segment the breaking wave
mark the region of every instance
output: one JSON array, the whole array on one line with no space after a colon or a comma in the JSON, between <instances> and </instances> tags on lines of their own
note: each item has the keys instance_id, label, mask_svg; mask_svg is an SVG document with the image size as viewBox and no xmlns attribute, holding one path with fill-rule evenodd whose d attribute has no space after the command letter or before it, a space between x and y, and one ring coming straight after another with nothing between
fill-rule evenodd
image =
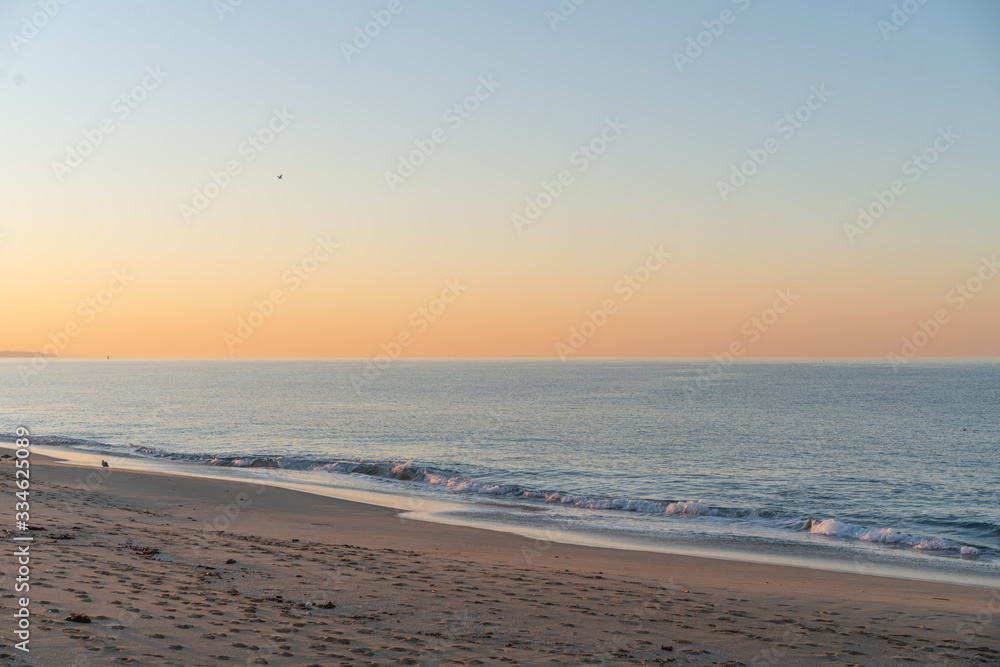
<instances>
[{"instance_id":1,"label":"breaking wave","mask_svg":"<svg viewBox=\"0 0 1000 667\"><path fill-rule=\"evenodd\" d=\"M854 539L869 542L906 546L923 551L958 551L965 556L979 556L980 550L971 546L960 545L950 541L937 538L929 539L915 536L899 532L891 528L868 528L854 524L841 522L833 519L820 520L810 520L806 529L809 533Z\"/></svg>"},{"instance_id":2,"label":"breaking wave","mask_svg":"<svg viewBox=\"0 0 1000 667\"><path fill-rule=\"evenodd\" d=\"M771 521L788 530L830 537L911 548L920 551L958 553L964 558L977 558L982 551L977 547L959 544L949 540L911 535L888 527L875 528L829 519L806 518L787 512L764 510L751 507L734 508L710 506L701 500L659 500L636 498L597 497L526 488L520 485L481 481L462 476L454 471L421 466L413 462L355 460L324 461L302 457L278 456L221 456L206 454L167 453L153 448L130 444L118 446L87 440L50 436L32 437L33 443L52 446L68 446L102 454L182 461L214 466L259 469L313 471L335 474L360 475L396 481L421 483L458 493L494 497L516 498L592 510L634 512L642 514ZM986 534L1000 534L1000 526L990 524L978 526ZM12 440L17 436L0 433L0 439Z\"/></svg>"}]
</instances>

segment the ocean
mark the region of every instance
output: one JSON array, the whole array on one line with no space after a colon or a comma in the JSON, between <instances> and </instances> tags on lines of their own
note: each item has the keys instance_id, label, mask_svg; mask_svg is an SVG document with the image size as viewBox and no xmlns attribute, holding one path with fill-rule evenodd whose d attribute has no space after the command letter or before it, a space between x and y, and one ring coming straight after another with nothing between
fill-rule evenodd
<instances>
[{"instance_id":1,"label":"ocean","mask_svg":"<svg viewBox=\"0 0 1000 667\"><path fill-rule=\"evenodd\" d=\"M0 434L8 441L18 426L30 429L34 449L97 466L104 457L114 466L253 480L394 507L410 518L480 526L505 531L524 543L526 561L553 541L560 541L992 586L1000 584L1000 364L992 361L920 361L896 367L877 361L826 361L602 360L569 362L526 360L396 360L379 365L353 360L50 360L0 360Z\"/></svg>"}]
</instances>

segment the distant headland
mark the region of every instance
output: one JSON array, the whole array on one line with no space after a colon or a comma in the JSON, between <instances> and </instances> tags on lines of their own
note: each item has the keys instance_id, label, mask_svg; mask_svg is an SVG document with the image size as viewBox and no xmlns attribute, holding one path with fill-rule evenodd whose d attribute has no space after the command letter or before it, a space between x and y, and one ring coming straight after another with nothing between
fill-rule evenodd
<instances>
[{"instance_id":1,"label":"distant headland","mask_svg":"<svg viewBox=\"0 0 1000 667\"><path fill-rule=\"evenodd\" d=\"M9 357L38 357L57 358L56 354L36 352L14 351L0 351L0 358Z\"/></svg>"}]
</instances>

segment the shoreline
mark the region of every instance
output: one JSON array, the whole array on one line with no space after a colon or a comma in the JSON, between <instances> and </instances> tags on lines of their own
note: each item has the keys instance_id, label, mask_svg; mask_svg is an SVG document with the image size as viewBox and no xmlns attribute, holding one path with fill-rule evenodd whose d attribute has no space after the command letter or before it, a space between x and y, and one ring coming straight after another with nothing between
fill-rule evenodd
<instances>
[{"instance_id":1,"label":"shoreline","mask_svg":"<svg viewBox=\"0 0 1000 667\"><path fill-rule=\"evenodd\" d=\"M716 535L710 538L679 534L668 545L661 537L654 541L641 542L638 536L627 537L603 535L599 532L564 528L557 516L542 528L514 523L481 519L483 513L497 513L497 507L492 504L479 504L465 500L433 499L396 493L272 478L266 476L272 469L205 467L188 462L105 454L117 467L137 473L188 477L194 479L255 484L301 492L310 496L332 498L405 512L408 519L443 525L460 526L549 542L588 547L695 557L721 561L792 567L825 572L835 572L986 588L995 587L1000 581L1000 573L976 570L975 560L927 554L916 554L880 545L840 547L815 543L748 542L739 538ZM41 445L39 455L49 458L51 464L76 466L97 471L98 455L77 449ZM263 472L265 477L246 477L245 472ZM12 442L0 440L0 449L14 447Z\"/></svg>"},{"instance_id":2,"label":"shoreline","mask_svg":"<svg viewBox=\"0 0 1000 667\"><path fill-rule=\"evenodd\" d=\"M920 664L1000 664L996 629L1000 615L1000 590L740 561L547 542L496 531L400 518L398 510L243 482L61 464L32 453L32 520L43 529L34 545L32 665L55 664L85 647L103 662L126 655L140 664L225 664L231 660L267 660L271 664L424 664L427 657L464 664L501 658L525 664L641 664L643 660L689 664L828 664L831 660L871 666L915 659ZM81 626L61 619L79 610L95 622ZM98 470L99 482L81 490L79 482ZM8 458L0 467L10 485L14 469ZM10 643L12 627L7 621L1 635Z\"/></svg>"},{"instance_id":3,"label":"shoreline","mask_svg":"<svg viewBox=\"0 0 1000 667\"><path fill-rule=\"evenodd\" d=\"M641 535L623 536L598 531L567 528L560 518L546 515L550 522L539 527L519 523L508 517L491 520L483 519L484 514L503 515L496 505L461 499L432 499L400 493L282 479L268 474L275 471L269 468L199 466L190 462L115 455L105 454L117 468L133 472L262 485L401 511L410 519L445 525L462 526L551 542L617 550L679 555L718 560L803 568L813 570L874 575L892 578L990 588L1000 581L1000 572L976 570L977 560L919 553L874 544L866 546L774 541L753 542L734 536L715 535L709 538L686 534L676 535L668 542L661 537L641 542ZM98 455L83 450L46 445L33 445L33 449L56 465L74 465L98 471ZM0 441L0 449L14 446L12 442ZM990 560L983 565L997 567ZM534 508L516 508L539 511Z\"/></svg>"}]
</instances>

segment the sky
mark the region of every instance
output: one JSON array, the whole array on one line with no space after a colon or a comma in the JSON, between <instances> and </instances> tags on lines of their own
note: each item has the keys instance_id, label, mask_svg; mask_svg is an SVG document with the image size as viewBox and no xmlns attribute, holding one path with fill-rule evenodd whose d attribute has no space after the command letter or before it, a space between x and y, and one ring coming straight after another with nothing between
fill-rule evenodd
<instances>
[{"instance_id":1,"label":"sky","mask_svg":"<svg viewBox=\"0 0 1000 667\"><path fill-rule=\"evenodd\" d=\"M225 0L168 3L137 0L14 0L0 4L0 307L0 350L47 351L63 357L600 357L994 357L1000 355L1000 199L995 195L1000 133L1000 4L990 1L855 0L846 2L468 1L277 2Z\"/></svg>"}]
</instances>

